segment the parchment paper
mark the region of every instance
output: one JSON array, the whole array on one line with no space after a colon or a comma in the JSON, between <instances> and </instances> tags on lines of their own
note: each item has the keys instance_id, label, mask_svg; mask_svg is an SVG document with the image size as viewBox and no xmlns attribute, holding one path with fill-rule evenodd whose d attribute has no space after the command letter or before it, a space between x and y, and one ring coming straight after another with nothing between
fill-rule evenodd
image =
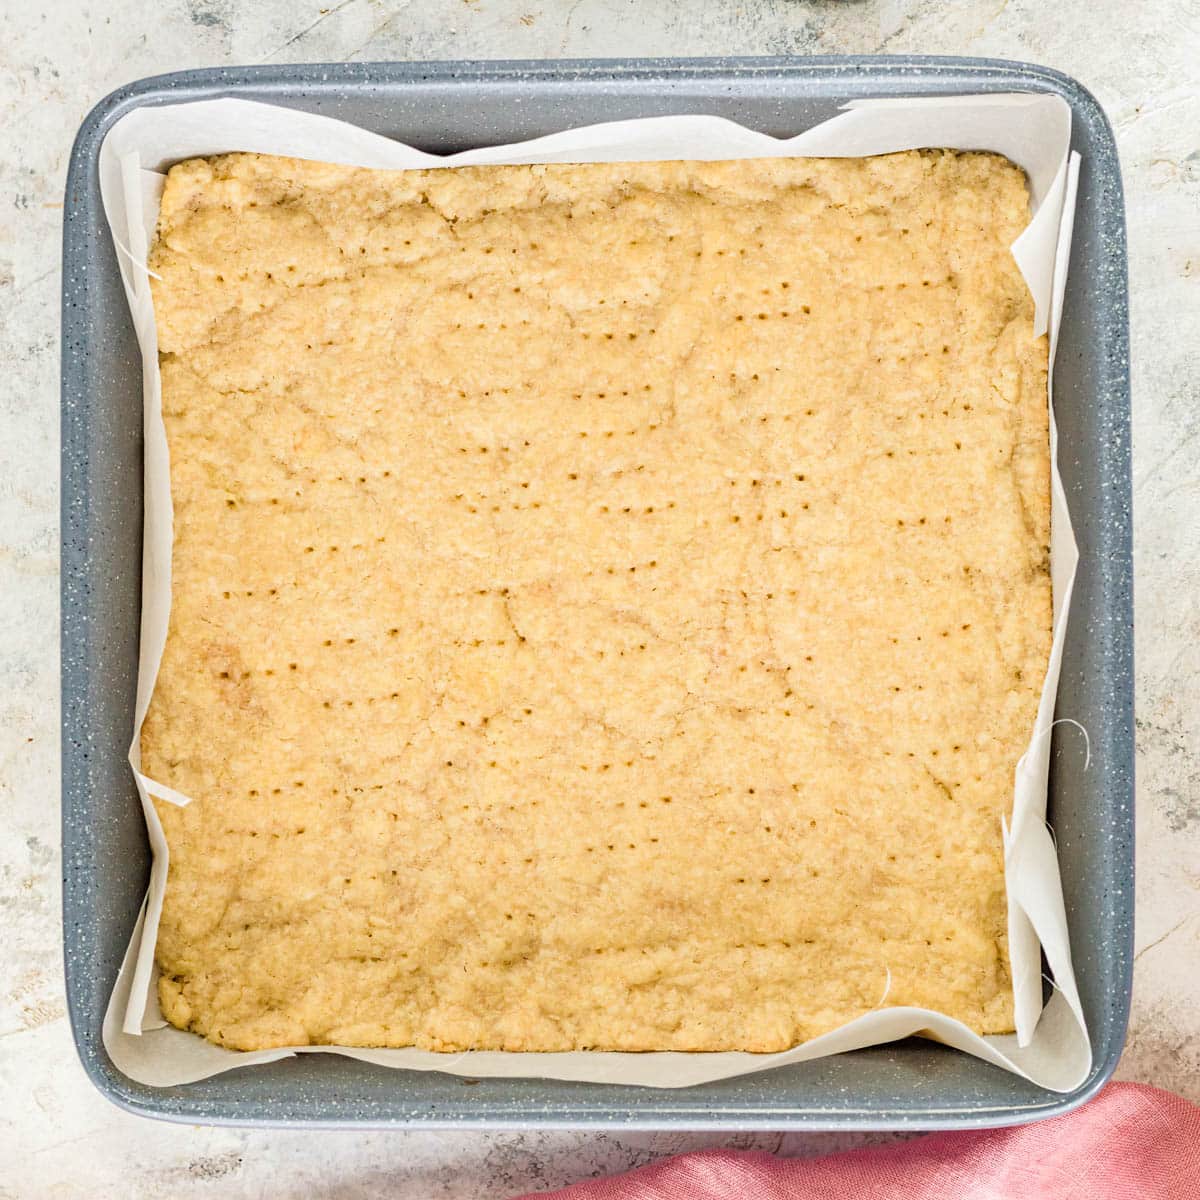
<instances>
[{"instance_id":1,"label":"parchment paper","mask_svg":"<svg viewBox=\"0 0 1200 1200\"><path fill-rule=\"evenodd\" d=\"M834 118L791 139L779 140L712 116L666 116L579 128L510 146L477 149L449 157L434 156L335 120L234 98L134 110L115 124L102 146L99 165L103 197L143 358L145 441L145 511L141 641L134 731L130 753L154 857L149 886L102 1027L105 1047L119 1070L149 1086L170 1086L301 1052L334 1052L390 1067L451 1072L471 1077L514 1076L675 1087L744 1074L922 1033L1057 1091L1070 1091L1085 1079L1091 1067L1091 1050L1073 974L1056 851L1045 822L1050 736L1069 605L1078 554L1056 461L1057 433L1051 408L1052 491L1051 544L1054 638L1035 728L1015 771L1012 819L1003 829L1016 1034L981 1037L943 1014L916 1008L882 1008L784 1053L516 1053L480 1051L450 1055L411 1049L381 1050L322 1046L254 1052L233 1052L166 1025L157 1006L154 952L167 872L168 850L150 796L185 805L190 799L140 774L139 738L165 642L170 602L172 511L154 316L145 261L157 219L165 169L181 159L237 151L268 153L379 168L409 168L494 163L567 162L805 156L854 157L925 147L996 151L1023 167L1029 176L1033 217L1011 249L1034 297L1036 333L1049 332L1052 362L1065 287L1079 160L1069 149L1070 110L1058 97L1027 94L856 101ZM1054 993L1042 1011L1041 949L1053 973Z\"/></svg>"}]
</instances>

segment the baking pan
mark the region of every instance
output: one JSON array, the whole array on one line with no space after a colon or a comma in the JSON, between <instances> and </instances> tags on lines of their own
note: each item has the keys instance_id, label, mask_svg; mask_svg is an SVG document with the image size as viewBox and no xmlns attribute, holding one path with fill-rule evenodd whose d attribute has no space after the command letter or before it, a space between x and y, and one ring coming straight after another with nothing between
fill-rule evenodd
<instances>
[{"instance_id":1,"label":"baking pan","mask_svg":"<svg viewBox=\"0 0 1200 1200\"><path fill-rule=\"evenodd\" d=\"M1113 1072L1124 1039L1132 974L1133 836L1132 592L1127 287L1121 182L1112 131L1095 100L1075 81L1045 68L990 60L907 57L858 57L268 66L187 72L140 81L109 95L86 117L72 152L64 207L62 413L63 914L68 1008L84 1069L105 1095L132 1111L174 1120L258 1124L757 1129L942 1128L1014 1124L1064 1112L1092 1095ZM1057 94L1073 109L1072 143L1083 159L1070 272L1054 377L1061 468L1081 553L1057 708L1087 727L1091 766L1073 745L1053 748L1049 816L1056 833L1076 971L1094 1049L1093 1073L1073 1094L1054 1094L965 1055L917 1039L676 1091L522 1079L467 1080L438 1073L394 1072L334 1055L304 1055L174 1088L149 1088L129 1080L112 1065L101 1044L101 1020L147 881L150 859L143 819L126 759L134 701L139 627L142 505L140 360L99 198L97 156L104 134L133 107L233 95L330 115L439 153L530 138L574 125L670 113L714 113L776 136L791 135L830 117L847 100L867 96L973 93L1018 90Z\"/></svg>"}]
</instances>

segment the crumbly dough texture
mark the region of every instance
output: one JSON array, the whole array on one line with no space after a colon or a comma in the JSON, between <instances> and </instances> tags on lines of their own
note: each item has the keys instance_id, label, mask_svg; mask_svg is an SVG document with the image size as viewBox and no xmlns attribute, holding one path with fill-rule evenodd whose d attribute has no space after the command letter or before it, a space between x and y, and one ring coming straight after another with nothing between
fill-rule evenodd
<instances>
[{"instance_id":1,"label":"crumbly dough texture","mask_svg":"<svg viewBox=\"0 0 1200 1200\"><path fill-rule=\"evenodd\" d=\"M1047 349L1008 247L1029 219L1024 175L999 156L930 151L861 159L522 166L386 172L243 154L181 163L168 173L152 264L174 508L172 611L166 648L142 739L144 771L193 800L158 806L171 854L158 948L161 1008L171 1023L238 1050L315 1043L436 1049L780 1051L887 1003L938 1009L985 1033L1012 1028L1001 829L1043 679L1050 640Z\"/></svg>"}]
</instances>

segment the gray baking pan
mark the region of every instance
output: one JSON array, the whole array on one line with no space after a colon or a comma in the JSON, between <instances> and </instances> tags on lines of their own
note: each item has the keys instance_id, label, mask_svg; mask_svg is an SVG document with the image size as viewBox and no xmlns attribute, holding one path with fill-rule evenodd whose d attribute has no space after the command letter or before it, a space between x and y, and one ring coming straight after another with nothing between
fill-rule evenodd
<instances>
[{"instance_id":1,"label":"gray baking pan","mask_svg":"<svg viewBox=\"0 0 1200 1200\"><path fill-rule=\"evenodd\" d=\"M62 523L63 915L69 1011L82 1064L103 1094L132 1111L180 1121L275 1124L736 1129L933 1128L1008 1125L1061 1113L1095 1093L1114 1069L1124 1038L1131 983L1133 887L1133 778L1131 511L1126 254L1121 182L1112 131L1096 101L1075 81L1045 68L999 61L890 57L311 65L189 71L133 83L104 99L83 122L71 158L65 201L62 357ZM967 1056L918 1039L677 1091L518 1079L466 1080L448 1075L387 1070L332 1055L309 1055L163 1090L135 1084L112 1066L101 1044L102 1015L147 882L150 853L126 755L132 725L138 640L142 486L140 362L97 187L97 156L102 137L120 116L137 107L232 95L324 113L439 153L523 139L579 124L666 113L715 113L774 135L791 135L831 116L844 101L863 96L1026 90L1061 95L1073 109L1073 144L1084 158L1072 258L1054 380L1061 464L1081 553L1057 709L1088 727L1092 754L1088 771L1069 727L1052 758L1050 815L1058 844L1078 982L1095 1051L1094 1072L1072 1095L1055 1095Z\"/></svg>"}]
</instances>

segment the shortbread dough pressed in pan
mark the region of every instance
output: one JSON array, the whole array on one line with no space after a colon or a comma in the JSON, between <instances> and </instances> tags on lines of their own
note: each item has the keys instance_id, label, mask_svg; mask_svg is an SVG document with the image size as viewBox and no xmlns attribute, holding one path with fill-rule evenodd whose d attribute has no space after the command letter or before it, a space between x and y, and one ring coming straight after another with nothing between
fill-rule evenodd
<instances>
[{"instance_id":1,"label":"shortbread dough pressed in pan","mask_svg":"<svg viewBox=\"0 0 1200 1200\"><path fill-rule=\"evenodd\" d=\"M169 1022L237 1050L316 1043L451 1049L780 1051L884 1004L936 1008L985 1033L1012 1029L1001 833L1017 760L1031 733L1050 642L1047 350L1009 246L1029 220L1025 177L999 156L929 151L863 159L519 166L384 172L244 154L182 163L168 173L152 263L174 510L172 605L166 650L141 741L145 773L193 799L185 808L158 803L171 857L157 953L161 1007Z\"/></svg>"}]
</instances>

